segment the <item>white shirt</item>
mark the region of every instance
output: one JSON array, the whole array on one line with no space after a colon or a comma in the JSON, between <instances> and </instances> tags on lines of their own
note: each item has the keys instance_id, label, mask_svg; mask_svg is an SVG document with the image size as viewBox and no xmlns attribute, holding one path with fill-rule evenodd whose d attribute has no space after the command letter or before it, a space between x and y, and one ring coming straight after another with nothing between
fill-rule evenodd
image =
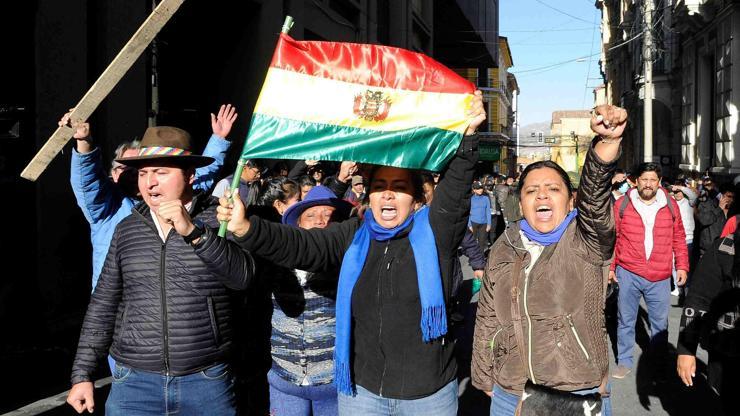
<instances>
[{"instance_id":1,"label":"white shirt","mask_svg":"<svg viewBox=\"0 0 740 416\"><path fill-rule=\"evenodd\" d=\"M693 242L694 231L695 227L694 210L688 198L684 197L681 201L676 201L679 207L680 212L683 225L685 230L686 238L686 243L689 244Z\"/></svg>"},{"instance_id":2,"label":"white shirt","mask_svg":"<svg viewBox=\"0 0 740 416\"><path fill-rule=\"evenodd\" d=\"M663 190L657 190L656 197L651 204L646 204L639 196L639 192L636 190L628 193L632 203L642 220L645 230L644 243L646 259L649 259L653 248L653 230L658 210L667 205L668 201Z\"/></svg>"},{"instance_id":3,"label":"white shirt","mask_svg":"<svg viewBox=\"0 0 740 416\"><path fill-rule=\"evenodd\" d=\"M540 256L544 250L545 246L533 241L530 241L522 231L520 231L522 242L524 247L530 255L531 257L530 263L528 265L525 269L525 276L528 276L533 267Z\"/></svg>"}]
</instances>

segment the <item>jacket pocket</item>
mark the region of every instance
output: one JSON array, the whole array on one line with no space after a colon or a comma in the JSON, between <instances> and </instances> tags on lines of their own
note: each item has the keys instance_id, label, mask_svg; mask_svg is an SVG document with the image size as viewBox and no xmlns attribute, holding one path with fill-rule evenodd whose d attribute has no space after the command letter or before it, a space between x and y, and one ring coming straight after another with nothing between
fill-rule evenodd
<instances>
[{"instance_id":1,"label":"jacket pocket","mask_svg":"<svg viewBox=\"0 0 740 416\"><path fill-rule=\"evenodd\" d=\"M219 335L218 326L214 304L213 298L209 296L207 299L209 316L210 320L211 328L214 340L217 348L220 344L220 339Z\"/></svg>"},{"instance_id":2,"label":"jacket pocket","mask_svg":"<svg viewBox=\"0 0 740 416\"><path fill-rule=\"evenodd\" d=\"M572 315L566 315L566 320L577 345L583 355L585 359L590 361L590 356L581 339L573 322Z\"/></svg>"},{"instance_id":3,"label":"jacket pocket","mask_svg":"<svg viewBox=\"0 0 740 416\"><path fill-rule=\"evenodd\" d=\"M121 342L127 338L127 333L129 325L128 324L128 318L129 306L125 304L121 313L118 338L119 342Z\"/></svg>"},{"instance_id":4,"label":"jacket pocket","mask_svg":"<svg viewBox=\"0 0 740 416\"><path fill-rule=\"evenodd\" d=\"M509 353L508 346L509 348L509 336L504 327L500 327L494 331L491 339L488 344L488 348L491 358L491 362L494 373L499 373L508 359Z\"/></svg>"},{"instance_id":5,"label":"jacket pocket","mask_svg":"<svg viewBox=\"0 0 740 416\"><path fill-rule=\"evenodd\" d=\"M562 359L565 366L570 369L574 370L582 366L584 361L590 361L590 355L587 351L580 335L574 325L572 316L569 314L562 317L555 322L553 327L555 346L559 355Z\"/></svg>"}]
</instances>

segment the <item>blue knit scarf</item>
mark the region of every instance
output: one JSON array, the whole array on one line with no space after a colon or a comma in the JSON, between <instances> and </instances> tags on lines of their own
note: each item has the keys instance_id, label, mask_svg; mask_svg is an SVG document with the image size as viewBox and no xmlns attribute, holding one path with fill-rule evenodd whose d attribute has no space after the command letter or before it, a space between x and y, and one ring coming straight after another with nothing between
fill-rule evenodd
<instances>
[{"instance_id":1,"label":"blue knit scarf","mask_svg":"<svg viewBox=\"0 0 740 416\"><path fill-rule=\"evenodd\" d=\"M393 238L413 222L413 227L408 236L415 259L422 311L420 324L424 342L429 342L447 333L446 313L439 262L434 236L429 221L429 211L427 207L423 207L394 229L386 229L377 224L370 210L365 211L364 221L356 233L350 246L343 258L339 279L336 303L335 381L338 392L348 395L354 395L355 387L351 377L350 366L351 325L352 319L351 306L353 289L363 269L370 246L370 240L385 241Z\"/></svg>"},{"instance_id":2,"label":"blue knit scarf","mask_svg":"<svg viewBox=\"0 0 740 416\"><path fill-rule=\"evenodd\" d=\"M520 223L520 229L529 240L536 242L544 246L548 246L558 242L569 224L577 216L577 209L574 209L567 215L560 225L550 232L545 233L541 233L532 228L524 218Z\"/></svg>"}]
</instances>

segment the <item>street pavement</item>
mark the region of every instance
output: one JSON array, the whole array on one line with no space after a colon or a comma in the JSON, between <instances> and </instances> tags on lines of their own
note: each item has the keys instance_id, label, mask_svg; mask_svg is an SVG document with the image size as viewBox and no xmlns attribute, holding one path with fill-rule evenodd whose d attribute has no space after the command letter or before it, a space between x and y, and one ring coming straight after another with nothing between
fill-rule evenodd
<instances>
[{"instance_id":1,"label":"street pavement","mask_svg":"<svg viewBox=\"0 0 740 416\"><path fill-rule=\"evenodd\" d=\"M669 316L669 344L668 351L661 354L647 353L649 327L643 303L636 332L637 344L634 351L636 364L631 373L621 380L610 378L612 409L612 414L635 416L677 415L706 416L722 415L717 397L706 383L706 374L707 352L701 349L697 353L697 373L693 387L685 387L676 374L676 363L675 348L680 320L681 308L677 306L678 298L672 296L672 304ZM490 403L487 397L469 384L469 361L462 359L460 363L460 405L458 416L479 416L488 415ZM615 305L608 302L607 313L607 327L615 334L616 316ZM461 258L465 283L462 290L469 290L472 277L472 272L467 263L467 258ZM477 305L477 294L471 298L470 308L466 318L474 324L474 312ZM616 348L610 336L610 371L616 367L614 352ZM459 344L463 357L469 347ZM472 337L472 328L466 328L465 334Z\"/></svg>"}]
</instances>

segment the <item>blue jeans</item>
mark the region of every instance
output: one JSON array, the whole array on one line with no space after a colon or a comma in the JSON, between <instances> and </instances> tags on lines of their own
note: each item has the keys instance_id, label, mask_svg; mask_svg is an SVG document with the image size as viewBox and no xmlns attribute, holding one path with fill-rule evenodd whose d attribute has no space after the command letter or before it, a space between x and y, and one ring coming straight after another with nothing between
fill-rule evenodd
<instances>
[{"instance_id":1,"label":"blue jeans","mask_svg":"<svg viewBox=\"0 0 740 416\"><path fill-rule=\"evenodd\" d=\"M227 365L218 364L199 372L183 376L170 376L137 370L124 366L117 362L115 366L111 388L105 407L105 413L109 416L134 416L176 414L184 416L189 415L198 415L231 416L236 415L236 409L232 375Z\"/></svg>"},{"instance_id":2,"label":"blue jeans","mask_svg":"<svg viewBox=\"0 0 740 416\"><path fill-rule=\"evenodd\" d=\"M408 400L385 398L372 393L357 384L357 394L353 396L338 394L339 408L339 415L344 416L416 416L420 415L429 416L456 416L458 405L458 387L457 380L453 380L436 392L426 397Z\"/></svg>"},{"instance_id":3,"label":"blue jeans","mask_svg":"<svg viewBox=\"0 0 740 416\"><path fill-rule=\"evenodd\" d=\"M508 392L504 390L498 385L494 385L490 411L490 416L514 416L516 408L520 400L520 396ZM602 398L602 407L601 416L612 416L611 409L610 397ZM577 395L585 395L598 392L598 387L594 388L576 391L571 392ZM610 391L610 384L607 383L606 391Z\"/></svg>"},{"instance_id":4,"label":"blue jeans","mask_svg":"<svg viewBox=\"0 0 740 416\"><path fill-rule=\"evenodd\" d=\"M302 386L296 385L282 378L270 369L267 376L270 387L270 416L335 416L338 414L336 385L333 383L315 386Z\"/></svg>"},{"instance_id":5,"label":"blue jeans","mask_svg":"<svg viewBox=\"0 0 740 416\"><path fill-rule=\"evenodd\" d=\"M635 342L635 329L641 297L645 298L651 332L650 343L652 348L660 348L667 345L668 333L668 318L670 307L670 279L666 279L656 282L652 282L626 270L617 265L616 272L619 287L618 304L618 329L617 333L618 355L617 360L618 364L629 368L633 368L633 350Z\"/></svg>"}]
</instances>

